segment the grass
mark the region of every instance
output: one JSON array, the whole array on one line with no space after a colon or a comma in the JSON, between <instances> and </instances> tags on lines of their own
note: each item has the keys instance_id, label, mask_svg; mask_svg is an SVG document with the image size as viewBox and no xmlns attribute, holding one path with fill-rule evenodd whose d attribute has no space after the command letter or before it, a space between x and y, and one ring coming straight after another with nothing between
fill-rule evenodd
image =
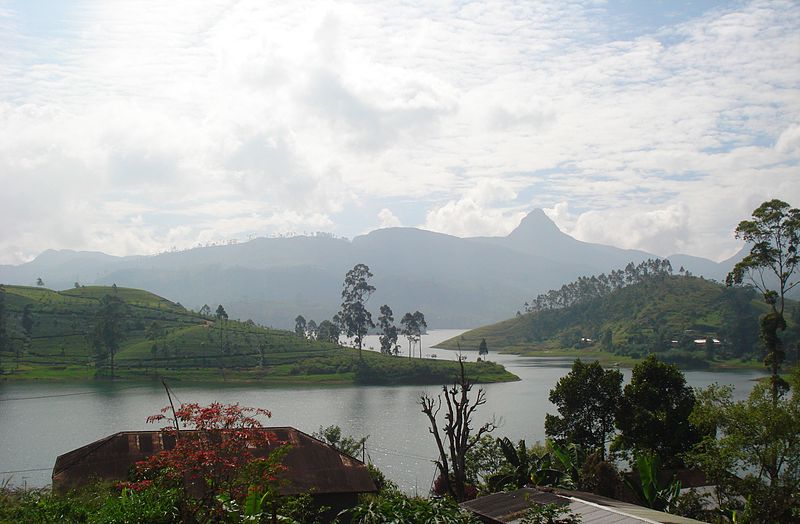
<instances>
[{"instance_id":1,"label":"grass","mask_svg":"<svg viewBox=\"0 0 800 524\"><path fill-rule=\"evenodd\" d=\"M489 351L534 356L596 359L605 364L631 366L652 352L665 360L686 368L725 369L762 369L759 346L759 317L767 310L763 300L749 289L727 288L717 283L694 277L673 276L624 287L601 297L581 302L566 308L545 310L526 314L490 325L471 330L437 345L446 349L477 350L482 340L486 341ZM784 336L786 347L792 347L800 338L800 306L791 302L787 307L788 326ZM715 347L710 359L706 353L705 344L695 344L694 339L717 338L723 343Z\"/></svg>"},{"instance_id":2,"label":"grass","mask_svg":"<svg viewBox=\"0 0 800 524\"><path fill-rule=\"evenodd\" d=\"M58 380L77 381L106 378L110 373L109 361L97 361L91 340L100 301L105 295L114 295L125 302L124 337L115 356L115 377L121 380L153 380L163 376L175 380L205 382L233 382L269 384L409 384L450 382L455 362L391 357L364 350L363 361L351 350L332 343L305 339L291 332L263 327L250 322L222 321L204 316L148 292L134 289L94 286L58 291L28 286L5 286L6 325L10 334L12 347L0 353L0 367L2 380ZM500 366L470 364L474 380L480 382L510 381L518 378ZM23 332L22 318L27 307L33 320L30 337Z\"/></svg>"}]
</instances>

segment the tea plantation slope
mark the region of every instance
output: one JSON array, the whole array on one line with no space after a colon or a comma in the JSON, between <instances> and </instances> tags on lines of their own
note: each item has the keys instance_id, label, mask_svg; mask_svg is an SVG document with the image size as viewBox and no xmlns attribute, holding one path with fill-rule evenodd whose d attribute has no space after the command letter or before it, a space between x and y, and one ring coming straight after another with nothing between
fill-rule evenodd
<instances>
[{"instance_id":1,"label":"tea plantation slope","mask_svg":"<svg viewBox=\"0 0 800 524\"><path fill-rule=\"evenodd\" d=\"M123 337L115 357L115 376L131 379L166 377L182 380L207 381L255 381L269 383L440 383L451 380L452 363L430 361L420 362L365 352L363 363L353 351L332 343L306 339L288 331L265 328L250 321L218 320L186 309L180 305L146 291L119 287L93 286L57 291L39 287L4 286L6 326L9 344L0 354L0 370L4 379L88 379L109 377L109 360L99 361L93 344L93 336L101 301L107 295L119 298L124 304L122 319ZM516 379L500 366L471 366L474 380L488 382Z\"/></svg>"}]
</instances>

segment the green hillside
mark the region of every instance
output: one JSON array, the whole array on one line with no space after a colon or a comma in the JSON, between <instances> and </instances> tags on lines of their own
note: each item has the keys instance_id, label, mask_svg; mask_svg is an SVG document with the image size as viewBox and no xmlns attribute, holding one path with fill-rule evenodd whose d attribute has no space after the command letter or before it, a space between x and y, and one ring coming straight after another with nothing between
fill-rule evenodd
<instances>
[{"instance_id":1,"label":"green hillside","mask_svg":"<svg viewBox=\"0 0 800 524\"><path fill-rule=\"evenodd\" d=\"M729 288L715 282L689 276L659 275L568 307L548 309L522 314L514 318L472 330L442 343L440 347L475 350L484 338L491 351L513 352L531 356L572 355L625 363L656 351L662 359L689 366L705 366L724 362L761 360L758 337L759 315L766 311L766 305L753 290L746 288ZM799 337L797 318L800 308L794 303L789 306L789 326L784 339L787 347L793 347Z\"/></svg>"},{"instance_id":2,"label":"green hillside","mask_svg":"<svg viewBox=\"0 0 800 524\"><path fill-rule=\"evenodd\" d=\"M142 290L101 286L81 287L57 292L41 287L3 286L5 341L0 350L0 378L7 379L81 379L104 378L110 376L110 363L98 349L96 328L104 297L116 297L122 302L120 320L122 340L115 354L115 377L127 379L153 379L164 377L180 380L211 381L256 381L264 383L445 383L451 380L455 372L454 363L403 359L365 351L362 363L355 351L331 343L305 339L288 331L266 328L249 321L220 320L191 311L178 304ZM491 382L517 379L500 366L472 364L469 368L470 377L479 382Z\"/></svg>"}]
</instances>

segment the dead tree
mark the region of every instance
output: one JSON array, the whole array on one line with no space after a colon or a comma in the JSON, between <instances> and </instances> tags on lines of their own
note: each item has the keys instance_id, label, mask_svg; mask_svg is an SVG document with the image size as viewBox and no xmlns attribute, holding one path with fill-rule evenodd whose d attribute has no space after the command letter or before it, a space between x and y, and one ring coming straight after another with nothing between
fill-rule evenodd
<instances>
[{"instance_id":1,"label":"dead tree","mask_svg":"<svg viewBox=\"0 0 800 524\"><path fill-rule=\"evenodd\" d=\"M444 415L445 423L441 428L443 436L437 423L437 416L442 407L442 393L433 398L424 393L419 400L423 413L428 417L430 425L429 430L435 438L440 457L436 462L446 492L457 501L465 501L466 471L466 454L477 442L483 434L493 431L496 427L494 421L486 423L479 428L475 434L471 436L473 415L477 407L486 403L485 391L479 387L475 400L470 403L469 394L473 385L467 378L463 362L459 360L460 374L452 386L441 386L447 411Z\"/></svg>"}]
</instances>

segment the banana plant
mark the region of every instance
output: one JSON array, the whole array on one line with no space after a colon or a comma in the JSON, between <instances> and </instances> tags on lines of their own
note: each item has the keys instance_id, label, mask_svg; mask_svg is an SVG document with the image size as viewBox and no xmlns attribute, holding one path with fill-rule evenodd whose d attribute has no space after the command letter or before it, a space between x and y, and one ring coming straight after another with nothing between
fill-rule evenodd
<instances>
[{"instance_id":1,"label":"banana plant","mask_svg":"<svg viewBox=\"0 0 800 524\"><path fill-rule=\"evenodd\" d=\"M643 506L660 511L668 511L672 509L680 493L681 483L674 479L667 485L660 485L658 478L658 473L660 469L660 462L657 456L651 453L641 453L635 457L636 464L635 468L638 475L638 482L634 482L629 478L624 479L625 484L634 494Z\"/></svg>"},{"instance_id":2,"label":"banana plant","mask_svg":"<svg viewBox=\"0 0 800 524\"><path fill-rule=\"evenodd\" d=\"M580 470L586 460L586 451L579 445L572 443L562 447L553 442L548 442L551 454L557 460L558 468L563 474L560 480L560 486L569 489L577 489L580 483Z\"/></svg>"},{"instance_id":3,"label":"banana plant","mask_svg":"<svg viewBox=\"0 0 800 524\"><path fill-rule=\"evenodd\" d=\"M578 462L572 459L570 454L571 450L565 451L560 449L546 452L539 456L530 453L524 440L520 440L516 446L506 437L497 440L507 464L505 470L487 479L487 483L491 490L500 490L511 487L520 488L528 484L569 488L574 487L578 473L577 466L571 466Z\"/></svg>"}]
</instances>

